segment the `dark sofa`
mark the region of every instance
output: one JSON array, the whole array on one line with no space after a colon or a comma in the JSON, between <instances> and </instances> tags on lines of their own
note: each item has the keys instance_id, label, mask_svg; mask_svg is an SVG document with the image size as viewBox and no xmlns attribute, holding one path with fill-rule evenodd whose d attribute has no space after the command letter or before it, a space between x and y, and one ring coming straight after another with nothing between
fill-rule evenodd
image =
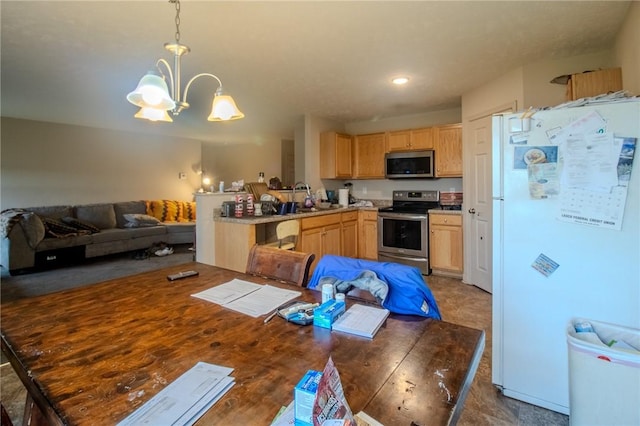
<instances>
[{"instance_id":1,"label":"dark sofa","mask_svg":"<svg viewBox=\"0 0 640 426\"><path fill-rule=\"evenodd\" d=\"M195 203L169 200L147 201L141 200L124 202L81 205L49 206L6 210L2 212L0 226L2 234L1 247L1 265L13 275L57 264L61 262L67 263L82 259L135 250L150 249L154 244L164 243L168 245L183 244L195 244Z\"/></svg>"}]
</instances>

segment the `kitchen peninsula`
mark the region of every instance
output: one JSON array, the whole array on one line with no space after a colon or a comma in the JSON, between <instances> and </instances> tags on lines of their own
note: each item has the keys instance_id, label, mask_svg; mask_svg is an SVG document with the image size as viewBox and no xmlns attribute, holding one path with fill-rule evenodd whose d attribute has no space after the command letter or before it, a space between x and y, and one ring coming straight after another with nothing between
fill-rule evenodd
<instances>
[{"instance_id":1,"label":"kitchen peninsula","mask_svg":"<svg viewBox=\"0 0 640 426\"><path fill-rule=\"evenodd\" d=\"M197 243L199 248L200 244L213 245L215 254L212 265L241 272L245 270L247 257L250 249L253 245L276 241L275 229L278 223L285 220L299 220L301 224L301 231L296 250L312 253L319 259L325 254L332 254L353 257L358 257L359 217L366 211L377 211L376 208L356 207L340 207L313 211L301 211L295 214L263 216L223 217L218 212L213 215L214 231L211 235L215 241L208 240L205 234Z\"/></svg>"}]
</instances>

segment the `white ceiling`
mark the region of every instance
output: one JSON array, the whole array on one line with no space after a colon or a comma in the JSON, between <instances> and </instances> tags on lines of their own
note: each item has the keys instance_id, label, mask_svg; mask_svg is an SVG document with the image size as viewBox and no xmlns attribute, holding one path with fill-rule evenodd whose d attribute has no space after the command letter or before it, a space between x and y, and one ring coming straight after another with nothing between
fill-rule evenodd
<instances>
[{"instance_id":1,"label":"white ceiling","mask_svg":"<svg viewBox=\"0 0 640 426\"><path fill-rule=\"evenodd\" d=\"M183 59L183 84L196 73L207 72L220 76L227 94L231 94L247 117L234 122L214 123L206 121L215 88L214 79L200 78L190 88L188 101L192 106L171 123L152 123L132 118L137 109L124 98L159 57L171 60L162 44L175 41L175 6L164 0L128 1L1 1L1 111L4 116L132 131L174 135L214 142L254 142L266 139L293 138L294 123L306 114L348 123L459 107L462 94L518 66L537 61L597 52L611 47L629 6L629 1L408 1L292 1L207 1L183 0L181 7L181 41L192 49ZM393 87L389 80L396 75L407 75L412 79L406 87Z\"/></svg>"}]
</instances>

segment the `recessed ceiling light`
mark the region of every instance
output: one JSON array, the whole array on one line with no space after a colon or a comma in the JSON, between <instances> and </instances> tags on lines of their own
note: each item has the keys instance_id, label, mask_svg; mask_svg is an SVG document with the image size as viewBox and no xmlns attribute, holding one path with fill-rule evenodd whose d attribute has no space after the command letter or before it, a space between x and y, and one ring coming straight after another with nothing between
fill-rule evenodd
<instances>
[{"instance_id":1,"label":"recessed ceiling light","mask_svg":"<svg viewBox=\"0 0 640 426\"><path fill-rule=\"evenodd\" d=\"M392 78L392 83L396 84L397 85L403 85L407 83L408 83L409 79L408 77L397 77L393 79Z\"/></svg>"}]
</instances>

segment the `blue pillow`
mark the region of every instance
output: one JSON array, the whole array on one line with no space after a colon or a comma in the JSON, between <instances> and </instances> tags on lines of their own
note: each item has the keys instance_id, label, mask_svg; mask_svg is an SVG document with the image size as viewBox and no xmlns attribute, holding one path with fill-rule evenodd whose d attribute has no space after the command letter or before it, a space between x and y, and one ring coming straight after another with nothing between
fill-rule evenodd
<instances>
[{"instance_id":1,"label":"blue pillow","mask_svg":"<svg viewBox=\"0 0 640 426\"><path fill-rule=\"evenodd\" d=\"M355 280L364 270L372 271L390 287L387 296L382 303L383 307L394 313L414 315L433 318L441 320L441 316L435 299L431 291L427 286L418 268L391 262L381 262L330 255L325 255L319 261L309 282L308 287L313 289L317 287L321 277L332 277L347 281Z\"/></svg>"}]
</instances>

